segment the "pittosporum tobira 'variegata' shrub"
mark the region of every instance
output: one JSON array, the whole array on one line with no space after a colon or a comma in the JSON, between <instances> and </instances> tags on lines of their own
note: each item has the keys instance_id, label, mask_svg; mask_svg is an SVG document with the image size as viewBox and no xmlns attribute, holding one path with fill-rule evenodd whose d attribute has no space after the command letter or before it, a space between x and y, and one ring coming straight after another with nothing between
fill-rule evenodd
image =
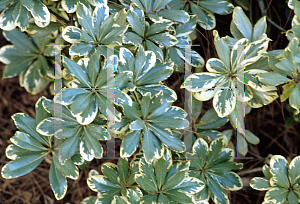
<instances>
[{"instance_id":1,"label":"pittosporum tobira 'variegata' shrub","mask_svg":"<svg viewBox=\"0 0 300 204\"><path fill-rule=\"evenodd\" d=\"M117 204L164 203L191 203L206 204L210 202L225 204L230 203L226 191L239 191L243 186L240 176L232 171L241 169L243 165L233 161L235 152L246 156L249 144L258 144L261 139L246 129L236 111L244 111L246 116L252 108L259 108L272 102L278 97L276 86L283 85L283 92L280 97L282 102L288 99L296 121L300 108L300 74L299 29L300 3L295 0L289 0L288 5L294 12L292 28L285 33L290 42L284 50L268 50L269 40L267 36L267 17L262 17L253 25L241 7L236 7L228 0L194 0L190 1L172 0L112 0L57 0L1 0L0 5L0 25L4 36L13 45L5 45L0 50L0 61L6 65L3 72L3 79L19 75L20 85L33 95L44 90L55 77L55 48L53 44L66 45L62 51L62 91L58 90L52 101L41 96L36 104L36 114L35 119L23 113L15 113L12 118L18 130L10 140L12 144L6 148L6 155L11 161L4 165L1 172L2 178L13 179L27 174L44 161L50 164L49 181L56 200L63 199L67 191L67 177L76 180L79 176L79 168L84 168L94 159L102 159L104 151L101 142L117 138L121 141L120 158L116 164L108 162L101 165L101 175L94 169L88 174L87 185L98 195L85 198L81 204L108 203ZM299 157L294 158L289 164L283 156L273 156L269 165L262 167L266 179L254 178L250 184L255 190L267 190L264 203L299 203ZM196 36L195 32L197 24L208 31L216 27L215 14L226 15L232 13L230 28L231 36L220 37L218 31L212 31L217 58L212 57L205 62L201 55L194 48L190 49ZM202 68L206 64L206 70L186 77L182 87L191 92L188 107L184 109L173 104L178 99L185 100L165 83L175 71L182 75L188 65L194 68ZM201 114L203 102L212 99L213 107ZM216 130L230 121L233 129ZM231 140L235 129L237 134L237 149ZM61 117L56 115L54 107L61 107ZM108 106L113 107L114 116L110 118ZM186 143L187 131L191 133L190 141ZM240 110L238 103L245 104L245 110ZM62 132L56 129L56 124L61 124ZM114 98L108 95L109 91L114 92Z\"/></svg>"}]
</instances>

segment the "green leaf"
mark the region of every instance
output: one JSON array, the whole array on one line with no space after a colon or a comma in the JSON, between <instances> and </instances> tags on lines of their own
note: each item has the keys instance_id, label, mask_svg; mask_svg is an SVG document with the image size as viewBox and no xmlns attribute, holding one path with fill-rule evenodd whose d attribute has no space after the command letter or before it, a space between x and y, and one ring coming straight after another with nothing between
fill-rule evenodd
<instances>
[{"instance_id":1,"label":"green leaf","mask_svg":"<svg viewBox=\"0 0 300 204\"><path fill-rule=\"evenodd\" d=\"M79 23L93 38L95 41L94 32L94 25L92 20L92 16L91 12L84 4L80 3L79 2L76 13Z\"/></svg>"},{"instance_id":2,"label":"green leaf","mask_svg":"<svg viewBox=\"0 0 300 204\"><path fill-rule=\"evenodd\" d=\"M225 204L229 204L229 200L227 195L225 191L220 185L220 184L215 181L215 180L210 177L210 175L205 175L207 181L207 185L209 189L209 192L210 196L214 202L215 203Z\"/></svg>"},{"instance_id":3,"label":"green leaf","mask_svg":"<svg viewBox=\"0 0 300 204\"><path fill-rule=\"evenodd\" d=\"M129 203L132 204L138 204L140 200L140 199L143 195L140 189L138 188L135 188L131 189L127 189L126 193L126 197Z\"/></svg>"},{"instance_id":4,"label":"green leaf","mask_svg":"<svg viewBox=\"0 0 300 204\"><path fill-rule=\"evenodd\" d=\"M290 95L294 89L297 85L296 83L288 83L290 84L286 84L282 86L283 90L282 94L280 96L280 101L283 102L287 99L288 99Z\"/></svg>"},{"instance_id":5,"label":"green leaf","mask_svg":"<svg viewBox=\"0 0 300 204\"><path fill-rule=\"evenodd\" d=\"M156 56L156 58L157 58L162 62L164 62L164 55L161 49L151 41L150 40L146 40L145 43L145 47L146 49L154 52Z\"/></svg>"},{"instance_id":6,"label":"green leaf","mask_svg":"<svg viewBox=\"0 0 300 204\"><path fill-rule=\"evenodd\" d=\"M192 199L185 194L180 192L166 191L165 194L166 195L170 198L168 199L181 203L192 203Z\"/></svg>"},{"instance_id":7,"label":"green leaf","mask_svg":"<svg viewBox=\"0 0 300 204\"><path fill-rule=\"evenodd\" d=\"M144 31L145 33L144 28L145 30L144 26L141 21L138 15L139 14L137 14L133 11L129 10L128 12L127 19L132 28L132 30L136 32L139 36L144 36Z\"/></svg>"},{"instance_id":8,"label":"green leaf","mask_svg":"<svg viewBox=\"0 0 300 204\"><path fill-rule=\"evenodd\" d=\"M150 26L150 29L149 27L146 33L146 36L150 36L164 31L167 30L168 30L168 29L172 24L171 22L167 21L165 22L159 23L155 23Z\"/></svg>"},{"instance_id":9,"label":"green leaf","mask_svg":"<svg viewBox=\"0 0 300 204\"><path fill-rule=\"evenodd\" d=\"M118 169L118 166L115 164L109 162L105 162L107 163L102 164L101 169L102 173L113 183L117 185L121 185L120 180Z\"/></svg>"},{"instance_id":10,"label":"green leaf","mask_svg":"<svg viewBox=\"0 0 300 204\"><path fill-rule=\"evenodd\" d=\"M216 21L215 17L212 12L202 9L194 3L190 2L191 8L192 13L196 14L197 20L201 27L207 30L212 30L216 25Z\"/></svg>"},{"instance_id":11,"label":"green leaf","mask_svg":"<svg viewBox=\"0 0 300 204\"><path fill-rule=\"evenodd\" d=\"M270 180L273 181L280 186L287 189L290 187L290 183L288 178L287 176L281 169L277 168L272 168L270 171L270 172L272 175L273 180ZM271 182L270 184L273 186L273 183Z\"/></svg>"},{"instance_id":12,"label":"green leaf","mask_svg":"<svg viewBox=\"0 0 300 204\"><path fill-rule=\"evenodd\" d=\"M138 146L140 139L141 131L139 130L135 130L133 131L126 135L127 136L123 139L120 150L121 157L130 157L136 150Z\"/></svg>"},{"instance_id":13,"label":"green leaf","mask_svg":"<svg viewBox=\"0 0 300 204\"><path fill-rule=\"evenodd\" d=\"M228 86L231 86L227 88L226 85L226 84L230 84L228 83L227 83L223 86L226 87L225 90L219 90L217 91L213 100L213 104L214 108L218 115L218 116L222 118L229 115L235 108L236 106L236 98L235 87L231 85Z\"/></svg>"},{"instance_id":14,"label":"green leaf","mask_svg":"<svg viewBox=\"0 0 300 204\"><path fill-rule=\"evenodd\" d=\"M298 156L294 158L289 165L288 175L290 180L291 185L294 185L298 180L299 182L300 176L300 156Z\"/></svg>"},{"instance_id":15,"label":"green leaf","mask_svg":"<svg viewBox=\"0 0 300 204\"><path fill-rule=\"evenodd\" d=\"M233 21L238 29L242 34L243 36L249 40L253 39L252 38L252 25L250 21L243 11L241 7L235 7L234 11L233 12Z\"/></svg>"},{"instance_id":16,"label":"green leaf","mask_svg":"<svg viewBox=\"0 0 300 204\"><path fill-rule=\"evenodd\" d=\"M167 175L166 180L167 180L173 175L177 172L182 171L186 171L188 170L190 165L190 161L174 161L173 164L169 170L168 174Z\"/></svg>"},{"instance_id":17,"label":"green leaf","mask_svg":"<svg viewBox=\"0 0 300 204\"><path fill-rule=\"evenodd\" d=\"M143 196L140 201L140 203L156 203L157 201L157 195L155 194L150 194Z\"/></svg>"},{"instance_id":18,"label":"green leaf","mask_svg":"<svg viewBox=\"0 0 300 204\"><path fill-rule=\"evenodd\" d=\"M155 143L154 142L156 139L155 135L153 133L150 129L146 127L146 128L143 129L144 133L142 145L143 152L146 160L148 163L152 162L155 156L158 157L159 153L159 149L158 151L153 151L155 147Z\"/></svg>"},{"instance_id":19,"label":"green leaf","mask_svg":"<svg viewBox=\"0 0 300 204\"><path fill-rule=\"evenodd\" d=\"M178 129L182 129L186 128L189 124L189 123L186 119L182 118L175 118L167 116L161 115L157 117L153 117L150 119L148 121L157 125L163 128ZM168 121L168 123L165 122Z\"/></svg>"},{"instance_id":20,"label":"green leaf","mask_svg":"<svg viewBox=\"0 0 300 204\"><path fill-rule=\"evenodd\" d=\"M12 2L14 1L12 0L3 0L2 2L1 0L0 7L4 7L8 5Z\"/></svg>"},{"instance_id":21,"label":"green leaf","mask_svg":"<svg viewBox=\"0 0 300 204\"><path fill-rule=\"evenodd\" d=\"M166 62L164 63L159 63L147 70L142 73L143 74L139 76L136 82L136 85L140 85L155 84L160 82L168 78L173 72L173 63Z\"/></svg>"},{"instance_id":22,"label":"green leaf","mask_svg":"<svg viewBox=\"0 0 300 204\"><path fill-rule=\"evenodd\" d=\"M183 142L173 135L173 134L170 130L161 128L159 126L152 123L153 124L149 124L149 126L153 131L156 136L169 148L173 150L178 152L182 152L185 151L185 145Z\"/></svg>"},{"instance_id":23,"label":"green leaf","mask_svg":"<svg viewBox=\"0 0 300 204\"><path fill-rule=\"evenodd\" d=\"M175 190L182 193L190 195L193 194L200 192L205 186L205 184L200 180L196 178L192 177L188 177L186 178L185 178L177 185L173 188L172 189L171 191L173 191Z\"/></svg>"},{"instance_id":24,"label":"green leaf","mask_svg":"<svg viewBox=\"0 0 300 204\"><path fill-rule=\"evenodd\" d=\"M233 47L231 53L231 71L233 72L237 71L238 68L240 68L241 64L245 57L243 51L248 43L249 42L248 39L244 38L243 38L239 40L238 40L234 46Z\"/></svg>"},{"instance_id":25,"label":"green leaf","mask_svg":"<svg viewBox=\"0 0 300 204\"><path fill-rule=\"evenodd\" d=\"M90 44L84 43L76 43L72 45L69 49L69 54L72 55L77 55L82 56L88 54L93 48L94 47Z\"/></svg>"},{"instance_id":26,"label":"green leaf","mask_svg":"<svg viewBox=\"0 0 300 204\"><path fill-rule=\"evenodd\" d=\"M171 190L176 186L180 184L183 180L185 176L186 172L185 170L180 170L178 171L173 174L168 178L165 181L162 187L162 190L165 191Z\"/></svg>"},{"instance_id":27,"label":"green leaf","mask_svg":"<svg viewBox=\"0 0 300 204\"><path fill-rule=\"evenodd\" d=\"M220 60L215 58L212 58L208 60L206 64L206 67L209 72L220 74L228 73L230 70L229 65L229 67L225 67L227 66Z\"/></svg>"},{"instance_id":28,"label":"green leaf","mask_svg":"<svg viewBox=\"0 0 300 204\"><path fill-rule=\"evenodd\" d=\"M189 14L186 12L182 10L175 10L177 11L171 10L162 10L158 12L158 15L163 17L167 19L173 20L177 22L184 23L188 21L189 19Z\"/></svg>"},{"instance_id":29,"label":"green leaf","mask_svg":"<svg viewBox=\"0 0 300 204\"><path fill-rule=\"evenodd\" d=\"M77 97L76 98L70 106L70 109L72 114L81 125L87 125L94 121L95 117L96 118L98 111L98 104L94 95L90 92L83 94L81 94Z\"/></svg>"},{"instance_id":30,"label":"green leaf","mask_svg":"<svg viewBox=\"0 0 300 204\"><path fill-rule=\"evenodd\" d=\"M41 2L40 1L26 0L27 1L22 1L22 2L27 9L32 15L35 19L35 21L41 22L44 23L44 27L45 26L49 25L50 21L50 13L47 7Z\"/></svg>"},{"instance_id":31,"label":"green leaf","mask_svg":"<svg viewBox=\"0 0 300 204\"><path fill-rule=\"evenodd\" d=\"M218 55L222 62L215 62L217 66L213 66L217 73L228 72L231 66L230 61L230 49L226 42L222 39L219 36L218 32L216 31L213 32L214 38L214 42L216 49ZM225 68L224 66L223 64L225 64ZM213 58L212 58L212 59L216 60ZM208 65L208 62L207 63Z\"/></svg>"},{"instance_id":32,"label":"green leaf","mask_svg":"<svg viewBox=\"0 0 300 204\"><path fill-rule=\"evenodd\" d=\"M144 174L136 174L135 177L135 179L139 186L143 189L147 191L153 192L157 192L156 181L153 180L145 176L147 175Z\"/></svg>"},{"instance_id":33,"label":"green leaf","mask_svg":"<svg viewBox=\"0 0 300 204\"><path fill-rule=\"evenodd\" d=\"M125 116L133 120L140 119L141 115L140 116L139 108L137 103L131 100L129 100L128 103L123 101L119 104L123 107L123 109Z\"/></svg>"},{"instance_id":34,"label":"green leaf","mask_svg":"<svg viewBox=\"0 0 300 204\"><path fill-rule=\"evenodd\" d=\"M0 61L5 64L7 64L3 72L3 78L10 78L15 76L21 72L21 71L25 71L32 62L36 58L36 54L32 54L28 51L21 49L16 46L12 45L7 45L0 48ZM22 63L20 66L19 60L21 59Z\"/></svg>"},{"instance_id":35,"label":"green leaf","mask_svg":"<svg viewBox=\"0 0 300 204\"><path fill-rule=\"evenodd\" d=\"M240 190L243 186L242 180L241 179L236 173L232 172L221 174L213 174L210 172L209 174L211 177L212 178L224 188L224 189L234 191Z\"/></svg>"},{"instance_id":36,"label":"green leaf","mask_svg":"<svg viewBox=\"0 0 300 204\"><path fill-rule=\"evenodd\" d=\"M81 202L81 204L95 204L96 200L97 202L97 197L95 196L91 196L84 198Z\"/></svg>"},{"instance_id":37,"label":"green leaf","mask_svg":"<svg viewBox=\"0 0 300 204\"><path fill-rule=\"evenodd\" d=\"M64 67L66 67L68 71L74 75L76 79L77 79L83 84L87 87L91 87L90 80L87 74L77 63L72 60L68 58L63 56L62 59L62 60Z\"/></svg>"},{"instance_id":38,"label":"green leaf","mask_svg":"<svg viewBox=\"0 0 300 204\"><path fill-rule=\"evenodd\" d=\"M110 204L113 199L114 196L116 195L120 195L121 191L122 190L117 189L119 190L112 190L104 192L102 192L100 197L97 198L96 202L99 202L103 204Z\"/></svg>"},{"instance_id":39,"label":"green leaf","mask_svg":"<svg viewBox=\"0 0 300 204\"><path fill-rule=\"evenodd\" d=\"M226 161L223 161L222 161L220 157L217 161L219 162L209 168L209 172L212 172L217 174L222 173L220 174L231 172L229 171L234 170L241 169L243 166L243 164L239 163L238 164L232 161L228 161L231 158L226 159ZM230 150L226 152L233 152L233 150ZM229 148L227 148L222 151L225 152L223 151ZM224 160L225 160L225 156L224 158L223 156Z\"/></svg>"},{"instance_id":40,"label":"green leaf","mask_svg":"<svg viewBox=\"0 0 300 204\"><path fill-rule=\"evenodd\" d=\"M22 49L24 49L25 48L34 53L39 53L39 51L29 38L23 33L17 29L15 29L11 31L4 31L3 34L6 39L11 42L18 47Z\"/></svg>"},{"instance_id":41,"label":"green leaf","mask_svg":"<svg viewBox=\"0 0 300 204\"><path fill-rule=\"evenodd\" d=\"M270 180L272 176L270 172L270 168L266 163L262 168L263 173L267 180Z\"/></svg>"},{"instance_id":42,"label":"green leaf","mask_svg":"<svg viewBox=\"0 0 300 204\"><path fill-rule=\"evenodd\" d=\"M5 165L3 167L1 171L1 175L3 178L10 179L19 177L24 175L28 173L34 169L42 162L44 158L48 153L49 152L41 154L38 153L34 155L24 156L12 161L11 161Z\"/></svg>"},{"instance_id":43,"label":"green leaf","mask_svg":"<svg viewBox=\"0 0 300 204\"><path fill-rule=\"evenodd\" d=\"M186 88L188 91L193 92L203 91L211 88L215 86L220 83L223 79L222 75L213 73L196 73L187 77L187 78L183 84L182 84L181 88Z\"/></svg>"},{"instance_id":44,"label":"green leaf","mask_svg":"<svg viewBox=\"0 0 300 204\"><path fill-rule=\"evenodd\" d=\"M123 39L123 43L129 44L133 44L133 45L137 46L141 44L143 39L138 35L132 32L128 32L124 35Z\"/></svg>"},{"instance_id":45,"label":"green leaf","mask_svg":"<svg viewBox=\"0 0 300 204\"><path fill-rule=\"evenodd\" d=\"M38 151L40 152L33 151L29 151L25 149L21 148L16 145L12 144L11 144L7 146L6 151L5 153L7 158L13 160L17 159L21 157L32 155L42 154L45 151Z\"/></svg>"},{"instance_id":46,"label":"green leaf","mask_svg":"<svg viewBox=\"0 0 300 204\"><path fill-rule=\"evenodd\" d=\"M27 27L29 22L30 16L26 9L21 3L22 2L18 2L19 6L17 10L17 17L15 19L15 24L20 27L21 31L23 32L25 31Z\"/></svg>"},{"instance_id":47,"label":"green leaf","mask_svg":"<svg viewBox=\"0 0 300 204\"><path fill-rule=\"evenodd\" d=\"M46 88L46 86L51 82L46 79L47 78L41 77L40 71L41 72L40 68L41 68L40 60L36 60L38 61L34 61L28 68L26 72L24 77L22 79L24 88L25 88L27 92L29 92L33 94L36 94L40 92Z\"/></svg>"},{"instance_id":48,"label":"green leaf","mask_svg":"<svg viewBox=\"0 0 300 204\"><path fill-rule=\"evenodd\" d=\"M95 158L100 159L103 157L103 150L102 146L97 139L95 139L85 128L84 131L81 137L80 146L80 150L81 154L85 160L90 161L95 157ZM92 155L92 158L88 157L85 153L84 155L83 152L89 152L90 155Z\"/></svg>"},{"instance_id":49,"label":"green leaf","mask_svg":"<svg viewBox=\"0 0 300 204\"><path fill-rule=\"evenodd\" d=\"M229 3L231 2L227 0L224 1L212 0L204 0L199 2L199 5L215 13L222 15L226 15L232 12L233 8L234 8L233 4Z\"/></svg>"},{"instance_id":50,"label":"green leaf","mask_svg":"<svg viewBox=\"0 0 300 204\"><path fill-rule=\"evenodd\" d=\"M51 167L50 165L49 177L50 185L54 194L56 199L59 200L61 200L65 195L67 191L67 181L66 177L65 177L59 172L57 168L56 168L54 163L52 163Z\"/></svg>"},{"instance_id":51,"label":"green leaf","mask_svg":"<svg viewBox=\"0 0 300 204\"><path fill-rule=\"evenodd\" d=\"M288 203L292 204L296 204L300 202L297 201L299 200L297 196L297 194L292 191L291 190L288 194L288 199L287 197Z\"/></svg>"},{"instance_id":52,"label":"green leaf","mask_svg":"<svg viewBox=\"0 0 300 204\"><path fill-rule=\"evenodd\" d=\"M206 167L208 168L214 164L215 164L215 160L219 157L222 152L222 149L226 146L225 141L223 137L221 137L212 141L209 147L208 155L206 161Z\"/></svg>"},{"instance_id":53,"label":"green leaf","mask_svg":"<svg viewBox=\"0 0 300 204\"><path fill-rule=\"evenodd\" d=\"M100 36L101 31L100 28L104 21L108 18L109 14L109 7L107 5L103 4L98 4L94 10L93 15L93 19L95 31L95 35L98 36Z\"/></svg>"},{"instance_id":54,"label":"green leaf","mask_svg":"<svg viewBox=\"0 0 300 204\"><path fill-rule=\"evenodd\" d=\"M17 113L11 116L14 121L15 124L19 130L33 137L40 142L44 144L48 144L47 140L45 138L38 134L38 133L36 130L36 121L32 118L26 114L22 113Z\"/></svg>"},{"instance_id":55,"label":"green leaf","mask_svg":"<svg viewBox=\"0 0 300 204\"><path fill-rule=\"evenodd\" d=\"M261 141L260 140L258 137L248 130L245 130L245 138L249 143L257 145L255 144L257 144Z\"/></svg>"},{"instance_id":56,"label":"green leaf","mask_svg":"<svg viewBox=\"0 0 300 204\"><path fill-rule=\"evenodd\" d=\"M127 198L126 197L114 196L114 198L111 203L112 204L128 204Z\"/></svg>"},{"instance_id":57,"label":"green leaf","mask_svg":"<svg viewBox=\"0 0 300 204\"><path fill-rule=\"evenodd\" d=\"M87 179L87 183L90 189L97 192L104 191L114 191L119 189L119 186L113 183L107 179L108 178L102 175L93 175Z\"/></svg>"},{"instance_id":58,"label":"green leaf","mask_svg":"<svg viewBox=\"0 0 300 204\"><path fill-rule=\"evenodd\" d=\"M68 177L74 180L78 179L79 173L78 169L74 164L71 159L66 160L64 164L61 164L58 159L58 157L54 154L52 154L53 161L52 159L52 161L57 169L63 176Z\"/></svg>"},{"instance_id":59,"label":"green leaf","mask_svg":"<svg viewBox=\"0 0 300 204\"><path fill-rule=\"evenodd\" d=\"M161 158L157 160L154 165L155 171L156 180L158 188L159 189L161 188L165 180L167 172L166 170L167 168L167 161L163 158Z\"/></svg>"},{"instance_id":60,"label":"green leaf","mask_svg":"<svg viewBox=\"0 0 300 204\"><path fill-rule=\"evenodd\" d=\"M261 18L256 22L256 24L254 26L253 30L252 41L255 41L259 39L262 34L266 33L267 29L267 25L266 18L265 16Z\"/></svg>"},{"instance_id":61,"label":"green leaf","mask_svg":"<svg viewBox=\"0 0 300 204\"><path fill-rule=\"evenodd\" d=\"M275 155L271 157L270 162L270 167L271 169L275 168L279 168L280 169L283 171L285 175L288 175L288 166L289 166L288 162L283 156L279 155Z\"/></svg>"},{"instance_id":62,"label":"green leaf","mask_svg":"<svg viewBox=\"0 0 300 204\"><path fill-rule=\"evenodd\" d=\"M43 106L43 101L47 100L46 97L43 96L39 98L35 105L36 119L36 123L38 124L44 119L52 116Z\"/></svg>"},{"instance_id":63,"label":"green leaf","mask_svg":"<svg viewBox=\"0 0 300 204\"><path fill-rule=\"evenodd\" d=\"M278 86L278 85L286 83L291 81L291 79L287 78L287 77L280 74L276 72L269 72L267 73L259 74L258 76L260 81L265 84L271 86Z\"/></svg>"},{"instance_id":64,"label":"green leaf","mask_svg":"<svg viewBox=\"0 0 300 204\"><path fill-rule=\"evenodd\" d=\"M0 18L0 28L4 30L9 31L15 29L16 25L14 21L16 20L14 19L13 18L12 14L16 5L17 4L14 4L9 7L5 8L3 12L1 13Z\"/></svg>"},{"instance_id":65,"label":"green leaf","mask_svg":"<svg viewBox=\"0 0 300 204\"><path fill-rule=\"evenodd\" d=\"M46 27L42 28L33 23L29 23L28 26L26 30L31 36L39 38L48 36L49 35L53 32L57 31L61 26L61 24L57 22L52 22Z\"/></svg>"},{"instance_id":66,"label":"green leaf","mask_svg":"<svg viewBox=\"0 0 300 204\"><path fill-rule=\"evenodd\" d=\"M64 40L70 43L78 43L83 42L90 43L94 42L94 39L92 37L82 30L74 26L67 26L67 27L63 29L62 36Z\"/></svg>"},{"instance_id":67,"label":"green leaf","mask_svg":"<svg viewBox=\"0 0 300 204\"><path fill-rule=\"evenodd\" d=\"M162 193L160 193L158 197L158 204L170 204L170 203L167 196Z\"/></svg>"},{"instance_id":68,"label":"green leaf","mask_svg":"<svg viewBox=\"0 0 300 204\"><path fill-rule=\"evenodd\" d=\"M118 169L120 177L124 184L128 183L127 182L128 168L128 162L127 158L122 158L118 160Z\"/></svg>"},{"instance_id":69,"label":"green leaf","mask_svg":"<svg viewBox=\"0 0 300 204\"><path fill-rule=\"evenodd\" d=\"M245 60L243 61L243 65L246 66L252 64L257 61L262 57L262 54L266 52L268 48L268 44L270 40L270 39L267 38L265 34L264 38L261 38L261 39L254 42L252 42L245 48L243 52Z\"/></svg>"},{"instance_id":70,"label":"green leaf","mask_svg":"<svg viewBox=\"0 0 300 204\"><path fill-rule=\"evenodd\" d=\"M288 194L288 190L287 189L275 187L276 188L270 188L272 189L268 190L265 196L264 202L265 201L266 203L270 202L277 203L286 203L286 198Z\"/></svg>"},{"instance_id":71,"label":"green leaf","mask_svg":"<svg viewBox=\"0 0 300 204\"><path fill-rule=\"evenodd\" d=\"M153 3L153 7L151 8L152 7L147 7L151 10L158 10L164 7L170 2L172 1L170 0L155 0Z\"/></svg>"},{"instance_id":72,"label":"green leaf","mask_svg":"<svg viewBox=\"0 0 300 204\"><path fill-rule=\"evenodd\" d=\"M172 35L166 32L165 33L161 33L153 35L148 37L149 40L154 41L154 42L163 46L168 47L176 45L178 42L178 41L175 36Z\"/></svg>"},{"instance_id":73,"label":"green leaf","mask_svg":"<svg viewBox=\"0 0 300 204\"><path fill-rule=\"evenodd\" d=\"M47 150L46 148L41 145L38 141L31 137L27 134L22 132L17 131L14 136L10 138L11 142L16 145L24 149L31 151L43 151Z\"/></svg>"},{"instance_id":74,"label":"green leaf","mask_svg":"<svg viewBox=\"0 0 300 204\"><path fill-rule=\"evenodd\" d=\"M202 117L199 122L198 125L197 129L203 130L212 129L216 129L227 123L229 119L228 118L228 117L221 118L219 117L214 109L215 108L210 108L212 109L207 110Z\"/></svg>"},{"instance_id":75,"label":"green leaf","mask_svg":"<svg viewBox=\"0 0 300 204\"><path fill-rule=\"evenodd\" d=\"M253 178L252 177L250 184L250 186L254 189L262 191L269 190L271 187L269 181L263 178L257 177Z\"/></svg>"},{"instance_id":76,"label":"green leaf","mask_svg":"<svg viewBox=\"0 0 300 204\"><path fill-rule=\"evenodd\" d=\"M296 85L299 85L295 87L291 93L289 98L289 102L290 106L296 109L296 112L294 113L295 115L300 113L300 97L299 99L300 91L300 85L299 83Z\"/></svg>"},{"instance_id":77,"label":"green leaf","mask_svg":"<svg viewBox=\"0 0 300 204\"><path fill-rule=\"evenodd\" d=\"M208 145L204 139L200 138L198 138L194 143L192 148L193 154L189 156L192 158L193 157L199 157L197 158L191 159L191 167L199 169L201 169L205 166L205 162L208 154L208 149L209 149Z\"/></svg>"}]
</instances>

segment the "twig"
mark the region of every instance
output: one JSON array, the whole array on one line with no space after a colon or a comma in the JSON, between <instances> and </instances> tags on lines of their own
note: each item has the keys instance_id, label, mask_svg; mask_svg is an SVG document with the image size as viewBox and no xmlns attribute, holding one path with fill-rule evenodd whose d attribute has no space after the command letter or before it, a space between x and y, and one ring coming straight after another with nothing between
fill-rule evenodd
<instances>
[{"instance_id":1,"label":"twig","mask_svg":"<svg viewBox=\"0 0 300 204\"><path fill-rule=\"evenodd\" d=\"M258 167L256 168L255 168L243 171L236 173L241 176L242 176L246 174L249 174L258 172L262 172L262 167Z\"/></svg>"},{"instance_id":2,"label":"twig","mask_svg":"<svg viewBox=\"0 0 300 204\"><path fill-rule=\"evenodd\" d=\"M275 27L280 30L284 32L286 32L286 30L280 26L278 25L273 21L266 15L266 11L265 6L263 0L258 0L259 5L261 12L263 16L266 16L267 21L273 25Z\"/></svg>"},{"instance_id":3,"label":"twig","mask_svg":"<svg viewBox=\"0 0 300 204\"><path fill-rule=\"evenodd\" d=\"M169 87L172 89L174 89L180 82L181 84L181 81L184 77L184 75L182 75Z\"/></svg>"},{"instance_id":4,"label":"twig","mask_svg":"<svg viewBox=\"0 0 300 204\"><path fill-rule=\"evenodd\" d=\"M66 25L70 24L70 21L67 20L62 17L61 16L50 9L49 8L49 12L62 24L65 28L67 26L64 24L68 24ZM60 22L62 21L65 23Z\"/></svg>"}]
</instances>

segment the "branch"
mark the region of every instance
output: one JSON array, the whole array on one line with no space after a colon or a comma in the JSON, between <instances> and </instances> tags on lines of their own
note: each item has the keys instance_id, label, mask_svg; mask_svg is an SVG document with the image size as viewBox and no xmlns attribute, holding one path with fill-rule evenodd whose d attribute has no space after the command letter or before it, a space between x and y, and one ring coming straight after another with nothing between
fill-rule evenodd
<instances>
[{"instance_id":1,"label":"branch","mask_svg":"<svg viewBox=\"0 0 300 204\"><path fill-rule=\"evenodd\" d=\"M259 5L261 12L263 16L266 16L267 21L273 25L275 27L280 30L284 32L286 32L286 30L280 26L278 25L273 21L266 15L266 11L265 6L263 0L258 0Z\"/></svg>"},{"instance_id":2,"label":"branch","mask_svg":"<svg viewBox=\"0 0 300 204\"><path fill-rule=\"evenodd\" d=\"M50 9L48 9L49 11L58 21L59 22L65 27L67 26L60 21L62 21L68 25L70 24L70 21L67 20L62 17L61 16Z\"/></svg>"}]
</instances>

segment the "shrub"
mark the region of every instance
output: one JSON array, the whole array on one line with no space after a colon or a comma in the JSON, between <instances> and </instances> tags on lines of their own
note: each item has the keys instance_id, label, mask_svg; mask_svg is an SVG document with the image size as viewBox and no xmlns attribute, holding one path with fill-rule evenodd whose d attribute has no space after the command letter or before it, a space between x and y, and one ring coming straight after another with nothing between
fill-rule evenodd
<instances>
[{"instance_id":1,"label":"shrub","mask_svg":"<svg viewBox=\"0 0 300 204\"><path fill-rule=\"evenodd\" d=\"M69 43L71 47L62 49L62 90L56 90L53 100L42 97L35 104L36 119L24 113L15 113L12 118L18 130L10 139L11 143L6 149L6 155L11 161L4 165L1 172L2 178L11 179L25 175L37 167L44 159L50 164L49 183L57 200L63 199L67 191L67 177L76 180L79 176L79 169L85 168L94 159L102 159L104 151L100 141L120 139L120 158L116 164L108 162L101 165L101 174L94 170L90 171L87 183L90 189L97 192L97 196L86 197L81 203L167 203L218 203L225 204L231 202L226 192L243 189L243 183L239 174L232 171L243 169L243 164L234 162L235 152L244 156L248 153L248 143L257 144L263 139L244 128L244 114L249 114L252 108L258 108L271 103L278 98L277 87L282 86L281 103L288 99L293 116L289 120L299 122L300 102L300 61L299 36L300 3L296 0L289 0L288 5L295 13L290 31L285 32L290 44L283 50L268 50L271 39L267 36L267 17L262 17L253 25L241 7L233 5L229 0L221 1L217 0L207 1L150 0L114 1L109 5L106 0L31 0L23 1L5 0L0 3L0 25L4 36L13 45L5 45L0 50L0 61L6 65L2 77L9 78L19 75L20 85L29 93L36 94L47 88L60 71L53 69L57 49L51 43L62 45ZM263 203L296 203L300 202L299 157L295 157L290 163L282 156L276 155L262 168L266 179L256 177L251 180L250 186L257 190L268 190ZM203 57L195 50L185 51L193 42L197 25L209 31L216 27L215 13L221 15L233 14L230 29L232 36L220 37L218 30L212 31L217 58L213 57L204 62ZM186 77L181 87L190 93L184 98L163 82L174 73L183 74L189 67L198 70L205 66L207 71L196 72ZM212 99L213 107L201 115L203 103ZM188 107L181 108L175 101L187 99ZM237 134L236 149L231 139L235 129ZM232 128L219 129L230 121ZM245 9L248 3L238 3ZM61 117L55 108L61 108ZM55 85L49 86L52 93Z\"/></svg>"}]
</instances>

